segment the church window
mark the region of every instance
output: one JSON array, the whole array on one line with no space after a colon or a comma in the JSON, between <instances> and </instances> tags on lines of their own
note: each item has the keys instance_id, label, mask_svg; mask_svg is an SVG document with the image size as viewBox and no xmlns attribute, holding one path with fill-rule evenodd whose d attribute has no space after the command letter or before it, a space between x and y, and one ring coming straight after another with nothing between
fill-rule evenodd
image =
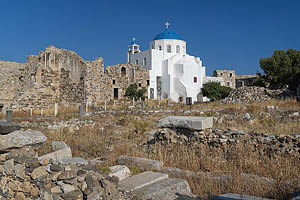
<instances>
[{"instance_id":1,"label":"church window","mask_svg":"<svg viewBox=\"0 0 300 200\"><path fill-rule=\"evenodd\" d=\"M150 80L147 80L147 86L151 85L150 84Z\"/></svg>"},{"instance_id":2,"label":"church window","mask_svg":"<svg viewBox=\"0 0 300 200\"><path fill-rule=\"evenodd\" d=\"M143 60L143 64L145 67L147 63L146 62L146 58L144 58Z\"/></svg>"},{"instance_id":3,"label":"church window","mask_svg":"<svg viewBox=\"0 0 300 200\"><path fill-rule=\"evenodd\" d=\"M197 77L194 77L194 83L197 83Z\"/></svg>"},{"instance_id":4,"label":"church window","mask_svg":"<svg viewBox=\"0 0 300 200\"><path fill-rule=\"evenodd\" d=\"M138 64L138 60L137 61L136 59L135 64Z\"/></svg>"},{"instance_id":5,"label":"church window","mask_svg":"<svg viewBox=\"0 0 300 200\"><path fill-rule=\"evenodd\" d=\"M176 45L176 53L180 53L180 46L178 45Z\"/></svg>"},{"instance_id":6,"label":"church window","mask_svg":"<svg viewBox=\"0 0 300 200\"><path fill-rule=\"evenodd\" d=\"M232 77L232 73L230 73L230 77Z\"/></svg>"},{"instance_id":7,"label":"church window","mask_svg":"<svg viewBox=\"0 0 300 200\"><path fill-rule=\"evenodd\" d=\"M123 67L121 69L121 75L122 77L126 76L126 69L127 68Z\"/></svg>"},{"instance_id":8,"label":"church window","mask_svg":"<svg viewBox=\"0 0 300 200\"><path fill-rule=\"evenodd\" d=\"M227 82L227 86L230 87L230 82Z\"/></svg>"},{"instance_id":9,"label":"church window","mask_svg":"<svg viewBox=\"0 0 300 200\"><path fill-rule=\"evenodd\" d=\"M143 84L139 83L139 87L143 86L141 85Z\"/></svg>"},{"instance_id":10,"label":"church window","mask_svg":"<svg viewBox=\"0 0 300 200\"><path fill-rule=\"evenodd\" d=\"M170 53L171 53L171 45L167 45L167 52Z\"/></svg>"},{"instance_id":11,"label":"church window","mask_svg":"<svg viewBox=\"0 0 300 200\"><path fill-rule=\"evenodd\" d=\"M117 83L115 82L117 81L113 80L113 84Z\"/></svg>"},{"instance_id":12,"label":"church window","mask_svg":"<svg viewBox=\"0 0 300 200\"><path fill-rule=\"evenodd\" d=\"M160 44L158 47L159 52L160 51L162 50L162 46Z\"/></svg>"}]
</instances>

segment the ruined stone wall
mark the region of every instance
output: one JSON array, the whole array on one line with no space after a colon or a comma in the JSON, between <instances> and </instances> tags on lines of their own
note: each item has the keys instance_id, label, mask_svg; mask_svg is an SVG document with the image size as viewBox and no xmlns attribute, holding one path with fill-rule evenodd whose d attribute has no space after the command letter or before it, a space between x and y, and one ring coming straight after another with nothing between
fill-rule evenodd
<instances>
[{"instance_id":1,"label":"ruined stone wall","mask_svg":"<svg viewBox=\"0 0 300 200\"><path fill-rule=\"evenodd\" d=\"M102 88L105 86L105 82L106 80L104 77L104 62L103 58L97 58L93 61L88 61L87 64L87 70L85 80L85 86L86 102L90 104L91 104L104 101L105 96L103 96Z\"/></svg>"},{"instance_id":2,"label":"ruined stone wall","mask_svg":"<svg viewBox=\"0 0 300 200\"><path fill-rule=\"evenodd\" d=\"M140 87L147 87L149 80L149 71L144 69L140 65L127 64L123 64L108 66L105 70L103 58L98 58L93 61L84 61L79 55L72 51L63 49L59 49L53 46L49 46L45 51L40 51L38 55L32 55L27 57L27 63L20 63L0 61L0 103L4 104L6 108L11 108L15 109L20 108L48 108L53 107L56 102L65 106L83 104L87 103L92 104L103 103L105 99L108 101L115 99L123 98L127 87L132 83L136 83Z\"/></svg>"},{"instance_id":3,"label":"ruined stone wall","mask_svg":"<svg viewBox=\"0 0 300 200\"><path fill-rule=\"evenodd\" d=\"M0 61L0 102L3 104L7 104L13 100L18 89L22 86L22 82L24 79L23 73L25 68L26 63L21 63L5 61Z\"/></svg>"},{"instance_id":4,"label":"ruined stone wall","mask_svg":"<svg viewBox=\"0 0 300 200\"><path fill-rule=\"evenodd\" d=\"M104 87L102 87L102 92L104 97L105 96L108 100L121 99L119 98L124 98L125 93L128 86L133 83L136 83L139 88L143 87L147 88L149 83L149 71L145 69L142 68L142 66L133 64L116 64L118 65L107 66L104 73L105 83ZM117 98L115 95L117 89ZM147 91L146 94L147 96Z\"/></svg>"},{"instance_id":5,"label":"ruined stone wall","mask_svg":"<svg viewBox=\"0 0 300 200\"><path fill-rule=\"evenodd\" d=\"M214 77L222 77L224 80L224 85L231 88L235 89L236 87L236 83L235 79L236 75L234 70L215 70L214 73Z\"/></svg>"}]
</instances>

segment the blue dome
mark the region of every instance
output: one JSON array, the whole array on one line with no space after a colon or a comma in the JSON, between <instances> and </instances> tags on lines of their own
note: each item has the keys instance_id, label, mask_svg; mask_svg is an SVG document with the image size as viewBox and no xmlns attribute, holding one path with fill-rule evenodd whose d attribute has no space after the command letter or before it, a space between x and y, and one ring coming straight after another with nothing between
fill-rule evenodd
<instances>
[{"instance_id":1,"label":"blue dome","mask_svg":"<svg viewBox=\"0 0 300 200\"><path fill-rule=\"evenodd\" d=\"M169 30L170 29L166 29L166 30L157 35L156 36L154 39L155 40L166 39L170 39L183 40L179 35L174 32Z\"/></svg>"}]
</instances>

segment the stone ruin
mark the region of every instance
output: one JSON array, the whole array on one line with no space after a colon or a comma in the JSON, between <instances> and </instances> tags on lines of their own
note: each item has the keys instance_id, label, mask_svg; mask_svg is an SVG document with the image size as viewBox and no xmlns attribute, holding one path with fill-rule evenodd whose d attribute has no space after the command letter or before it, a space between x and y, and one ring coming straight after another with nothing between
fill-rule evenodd
<instances>
[{"instance_id":1,"label":"stone ruin","mask_svg":"<svg viewBox=\"0 0 300 200\"><path fill-rule=\"evenodd\" d=\"M223 102L228 103L246 103L259 102L271 100L273 98L280 99L284 99L294 97L294 93L288 90L284 89L278 90L273 90L262 87L252 86L250 87L242 87L232 90L228 96L223 100Z\"/></svg>"},{"instance_id":2,"label":"stone ruin","mask_svg":"<svg viewBox=\"0 0 300 200\"><path fill-rule=\"evenodd\" d=\"M53 46L49 46L45 51L40 51L38 55L31 55L27 57L27 62L23 63L0 61L0 104L4 104L4 108L17 109L31 108L46 109L52 106L56 103L64 105L96 104L124 97L125 91L129 84L135 83L140 87L146 87L149 79L149 71L144 69L140 65L126 64L122 64L104 67L104 62L103 58L98 58L93 61L86 61L73 51L63 49L59 49Z\"/></svg>"}]
</instances>

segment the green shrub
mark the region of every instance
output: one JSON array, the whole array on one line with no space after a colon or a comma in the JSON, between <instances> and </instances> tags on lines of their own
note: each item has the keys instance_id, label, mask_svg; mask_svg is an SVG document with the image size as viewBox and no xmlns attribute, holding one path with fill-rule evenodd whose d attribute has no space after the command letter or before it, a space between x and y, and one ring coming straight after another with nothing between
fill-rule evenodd
<instances>
[{"instance_id":1,"label":"green shrub","mask_svg":"<svg viewBox=\"0 0 300 200\"><path fill-rule=\"evenodd\" d=\"M134 83L135 84L130 84L126 90L125 95L126 96L131 99L135 98L133 99L137 100L140 99L145 100L146 87L145 89L144 87L140 89L139 90L136 84Z\"/></svg>"},{"instance_id":2,"label":"green shrub","mask_svg":"<svg viewBox=\"0 0 300 200\"><path fill-rule=\"evenodd\" d=\"M221 86L220 83L216 82L208 82L210 83L203 84L203 88L201 89L203 96L205 96L209 98L213 101L223 99L228 96L230 92L232 89L228 87L224 86Z\"/></svg>"}]
</instances>

